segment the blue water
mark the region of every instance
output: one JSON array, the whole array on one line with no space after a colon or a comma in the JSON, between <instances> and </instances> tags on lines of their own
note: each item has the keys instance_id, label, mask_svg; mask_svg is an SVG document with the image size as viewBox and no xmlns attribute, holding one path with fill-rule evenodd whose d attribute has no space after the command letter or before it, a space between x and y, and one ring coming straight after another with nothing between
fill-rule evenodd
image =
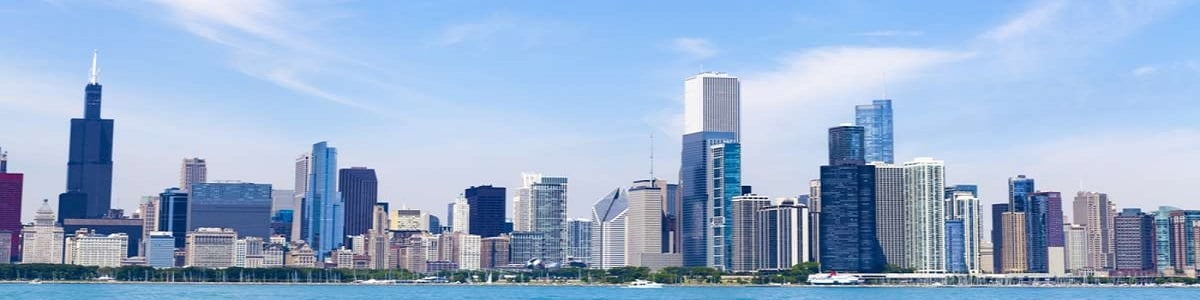
<instances>
[{"instance_id":1,"label":"blue water","mask_svg":"<svg viewBox=\"0 0 1200 300\"><path fill-rule=\"evenodd\" d=\"M0 299L116 299L127 300L150 299L156 300L171 299L285 299L290 300L313 299L591 299L847 299L851 300L896 299L927 300L962 299L1003 299L1007 300L1036 299L1064 300L1069 299L1200 299L1200 289L1186 288L878 288L830 287L806 288L756 287L667 287L660 289L627 289L616 287L581 287L573 286L551 287L521 286L364 286L346 285L328 286L306 285L217 285L83 284L47 284L38 285L18 284L0 284Z\"/></svg>"}]
</instances>

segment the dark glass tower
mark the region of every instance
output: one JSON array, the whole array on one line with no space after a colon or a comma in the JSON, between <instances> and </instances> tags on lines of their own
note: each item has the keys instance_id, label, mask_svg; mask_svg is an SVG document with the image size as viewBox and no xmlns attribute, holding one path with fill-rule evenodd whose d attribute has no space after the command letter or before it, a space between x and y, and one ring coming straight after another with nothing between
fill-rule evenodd
<instances>
[{"instance_id":1,"label":"dark glass tower","mask_svg":"<svg viewBox=\"0 0 1200 300\"><path fill-rule=\"evenodd\" d=\"M378 200L377 194L378 188L378 183L375 170L363 167L354 167L339 170L338 190L340 191L345 206L344 229L344 235L349 236L367 234L371 227L373 209Z\"/></svg>"},{"instance_id":2,"label":"dark glass tower","mask_svg":"<svg viewBox=\"0 0 1200 300\"><path fill-rule=\"evenodd\" d=\"M101 102L102 86L98 82L98 73L95 53L93 56L91 78L85 89L85 101L84 118L71 118L71 128L66 193L60 194L59 213L59 221L68 218L102 218L111 207L111 198L113 163L112 159L114 120L101 118Z\"/></svg>"},{"instance_id":3,"label":"dark glass tower","mask_svg":"<svg viewBox=\"0 0 1200 300\"><path fill-rule=\"evenodd\" d=\"M994 273L1001 273L1003 260L1002 258L1003 250L1003 223L1002 214L1009 211L1009 203L997 203L992 205L992 225L991 238L993 246L993 259Z\"/></svg>"},{"instance_id":4,"label":"dark glass tower","mask_svg":"<svg viewBox=\"0 0 1200 300\"><path fill-rule=\"evenodd\" d=\"M175 241L175 248L182 248L185 246L188 221L188 194L182 191L178 188L169 188L159 195L158 214L158 231L162 231L171 232Z\"/></svg>"},{"instance_id":5,"label":"dark glass tower","mask_svg":"<svg viewBox=\"0 0 1200 300\"><path fill-rule=\"evenodd\" d=\"M709 228L709 219L712 215L709 205L709 197L712 187L708 178L708 162L710 154L710 147L714 145L736 142L736 134L731 132L716 132L703 131L684 135L681 148L680 191L680 209L681 213L679 226L680 250L682 257L682 265L690 267L704 267L709 266L708 232Z\"/></svg>"},{"instance_id":6,"label":"dark glass tower","mask_svg":"<svg viewBox=\"0 0 1200 300\"><path fill-rule=\"evenodd\" d=\"M885 262L883 252L876 234L875 177L875 166L864 165L863 138L863 127L855 126L839 126L829 129L829 165L821 167L820 171L821 191L820 189L821 209L819 216L819 255L823 270L828 270L852 272L882 272Z\"/></svg>"},{"instance_id":7,"label":"dark glass tower","mask_svg":"<svg viewBox=\"0 0 1200 300\"><path fill-rule=\"evenodd\" d=\"M870 104L856 106L856 125L864 127L865 131L864 147L865 149L865 159L869 162L884 162L890 164L894 162L893 119L892 104L890 99L882 99L880 100L875 100Z\"/></svg>"},{"instance_id":8,"label":"dark glass tower","mask_svg":"<svg viewBox=\"0 0 1200 300\"><path fill-rule=\"evenodd\" d=\"M484 238L498 236L504 231L504 227L506 216L506 189L502 187L494 187L490 185L485 185L481 186L474 186L466 189L464 195L467 200L469 208L469 224L468 233L478 235Z\"/></svg>"}]
</instances>

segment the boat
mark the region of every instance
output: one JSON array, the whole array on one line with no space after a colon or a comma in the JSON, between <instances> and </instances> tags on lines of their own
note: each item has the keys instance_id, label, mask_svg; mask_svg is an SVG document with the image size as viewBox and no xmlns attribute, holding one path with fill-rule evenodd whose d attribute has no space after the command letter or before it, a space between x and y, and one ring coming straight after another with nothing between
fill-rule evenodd
<instances>
[{"instance_id":1,"label":"boat","mask_svg":"<svg viewBox=\"0 0 1200 300\"><path fill-rule=\"evenodd\" d=\"M112 277L108 276L102 276L97 278L96 277L95 281L102 281L109 282L113 282L116 280Z\"/></svg>"},{"instance_id":2,"label":"boat","mask_svg":"<svg viewBox=\"0 0 1200 300\"><path fill-rule=\"evenodd\" d=\"M663 284L655 282L643 280L638 279L632 282L625 286L625 288L662 288Z\"/></svg>"},{"instance_id":3,"label":"boat","mask_svg":"<svg viewBox=\"0 0 1200 300\"><path fill-rule=\"evenodd\" d=\"M38 285L44 283L39 279L35 279L27 283L32 284Z\"/></svg>"},{"instance_id":4,"label":"boat","mask_svg":"<svg viewBox=\"0 0 1200 300\"><path fill-rule=\"evenodd\" d=\"M827 274L815 274L809 275L808 280L809 283L815 285L853 285L861 283L862 281L857 275L838 274L835 270Z\"/></svg>"}]
</instances>

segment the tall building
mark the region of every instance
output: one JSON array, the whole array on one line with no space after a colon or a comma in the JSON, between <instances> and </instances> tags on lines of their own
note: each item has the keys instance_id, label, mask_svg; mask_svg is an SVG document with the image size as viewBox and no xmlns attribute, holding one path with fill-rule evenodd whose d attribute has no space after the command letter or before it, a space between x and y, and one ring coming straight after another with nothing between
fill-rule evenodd
<instances>
[{"instance_id":1,"label":"tall building","mask_svg":"<svg viewBox=\"0 0 1200 300\"><path fill-rule=\"evenodd\" d=\"M1080 275L1087 267L1087 234L1086 230L1082 225L1074 224L1064 224L1063 227L1065 243L1065 254L1066 268L1071 274Z\"/></svg>"},{"instance_id":2,"label":"tall building","mask_svg":"<svg viewBox=\"0 0 1200 300\"><path fill-rule=\"evenodd\" d=\"M1028 243L1027 248L1029 272L1034 273L1044 273L1053 271L1057 274L1062 274L1063 270L1051 270L1049 266L1051 261L1062 257L1050 256L1050 251L1063 251L1064 243L1062 230L1063 218L1061 195L1057 192L1036 192L1028 195L1026 208Z\"/></svg>"},{"instance_id":3,"label":"tall building","mask_svg":"<svg viewBox=\"0 0 1200 300\"><path fill-rule=\"evenodd\" d=\"M820 179L809 180L809 199L808 204L810 216L810 222L809 227L811 232L810 237L811 261L818 261L820 257L820 225L821 189L820 187L821 183ZM887 264L885 260L885 265Z\"/></svg>"},{"instance_id":4,"label":"tall building","mask_svg":"<svg viewBox=\"0 0 1200 300\"><path fill-rule=\"evenodd\" d=\"M188 228L188 218L189 198L187 193L177 188L169 188L159 195L158 218L157 230L169 232L175 237L175 248L182 249L185 245Z\"/></svg>"},{"instance_id":5,"label":"tall building","mask_svg":"<svg viewBox=\"0 0 1200 300\"><path fill-rule=\"evenodd\" d=\"M74 235L66 238L64 252L65 264L113 268L120 267L123 259L127 258L129 243L128 235L122 234L116 234L104 235L91 232L86 229L76 230Z\"/></svg>"},{"instance_id":6,"label":"tall building","mask_svg":"<svg viewBox=\"0 0 1200 300\"><path fill-rule=\"evenodd\" d=\"M150 233L158 231L158 217L159 211L158 207L160 200L158 196L143 196L139 205L139 212L143 222L142 229L143 227L142 244L137 246L142 248L140 253L145 254L149 239Z\"/></svg>"},{"instance_id":7,"label":"tall building","mask_svg":"<svg viewBox=\"0 0 1200 300\"><path fill-rule=\"evenodd\" d=\"M271 184L237 183L230 183L197 183L192 186L189 197L187 221L187 231L193 231L203 227L218 228L230 228L242 236L250 236L268 239L271 235L270 222L271 217L272 189Z\"/></svg>"},{"instance_id":8,"label":"tall building","mask_svg":"<svg viewBox=\"0 0 1200 300\"><path fill-rule=\"evenodd\" d=\"M561 263L565 262L566 255L565 251L567 234L566 225L568 185L568 179L564 177L542 176L539 181L530 185L530 202L533 206L532 231L544 233L543 247L544 255L543 260L549 263Z\"/></svg>"},{"instance_id":9,"label":"tall building","mask_svg":"<svg viewBox=\"0 0 1200 300\"><path fill-rule=\"evenodd\" d=\"M123 248L129 251L124 255L127 257L141 256L138 245L141 244L144 233L144 220L125 218L122 216L113 216L99 219L65 219L61 225L65 232L76 232L83 229L91 234L102 235L124 234L129 247Z\"/></svg>"},{"instance_id":10,"label":"tall building","mask_svg":"<svg viewBox=\"0 0 1200 300\"><path fill-rule=\"evenodd\" d=\"M732 215L733 225L731 229L732 235L732 263L729 271L738 272L750 272L758 270L760 266L759 260L762 253L758 250L760 240L767 237L759 236L763 231L757 219L759 210L772 205L771 198L750 194L733 197L732 204Z\"/></svg>"},{"instance_id":11,"label":"tall building","mask_svg":"<svg viewBox=\"0 0 1200 300\"><path fill-rule=\"evenodd\" d=\"M883 162L889 164L894 163L893 126L893 120L892 103L890 99L875 100L870 104L856 106L856 125L864 127L865 131L864 146L866 162Z\"/></svg>"},{"instance_id":12,"label":"tall building","mask_svg":"<svg viewBox=\"0 0 1200 300\"><path fill-rule=\"evenodd\" d=\"M490 237L496 237L504 232L504 225L506 217L506 189L503 187L495 187L490 185L468 187L464 192L469 209L470 208L468 217L470 221L468 232L485 238Z\"/></svg>"},{"instance_id":13,"label":"tall building","mask_svg":"<svg viewBox=\"0 0 1200 300\"><path fill-rule=\"evenodd\" d=\"M600 199L592 206L591 247L591 267L603 269L626 266L626 229L629 207L628 193L622 188L617 188Z\"/></svg>"},{"instance_id":14,"label":"tall building","mask_svg":"<svg viewBox=\"0 0 1200 300\"><path fill-rule=\"evenodd\" d=\"M534 206L531 199L532 185L541 181L542 175L538 173L521 173L522 180L522 184L513 200L514 210L514 231L532 231L533 227L532 222L534 218Z\"/></svg>"},{"instance_id":15,"label":"tall building","mask_svg":"<svg viewBox=\"0 0 1200 300\"><path fill-rule=\"evenodd\" d=\"M308 231L309 227L308 219L305 217L308 212L306 198L311 179L310 174L312 159L311 153L303 153L295 160L294 177L293 214L294 218L292 223L291 236L291 241L307 240L309 235Z\"/></svg>"},{"instance_id":16,"label":"tall building","mask_svg":"<svg viewBox=\"0 0 1200 300\"><path fill-rule=\"evenodd\" d=\"M470 208L467 200L461 193L450 205L450 210L448 214L452 223L450 225L452 229L451 232L461 232L465 233L469 232L471 220L470 217Z\"/></svg>"},{"instance_id":17,"label":"tall building","mask_svg":"<svg viewBox=\"0 0 1200 300\"><path fill-rule=\"evenodd\" d=\"M184 158L182 162L180 174L180 182L179 187L186 192L190 191L193 184L202 183L207 183L207 173L206 160L202 158Z\"/></svg>"},{"instance_id":18,"label":"tall building","mask_svg":"<svg viewBox=\"0 0 1200 300\"><path fill-rule=\"evenodd\" d=\"M23 263L63 264L64 234L64 229L56 224L56 215L48 203L48 200L43 200L43 203L35 215L33 223L24 227L21 233L23 240L23 244L21 258Z\"/></svg>"},{"instance_id":19,"label":"tall building","mask_svg":"<svg viewBox=\"0 0 1200 300\"><path fill-rule=\"evenodd\" d=\"M904 163L904 168L906 221L909 235L905 238L909 240L906 256L909 262L908 266L922 273L946 273L946 244L945 219L947 213L945 207L944 193L945 183L945 168L943 162L929 158L918 158L913 161Z\"/></svg>"},{"instance_id":20,"label":"tall building","mask_svg":"<svg viewBox=\"0 0 1200 300\"><path fill-rule=\"evenodd\" d=\"M1028 269L1027 246L1025 227L1026 223L1025 218L1025 213L1021 212L1010 212L1001 213L1002 228L1004 231L1003 236L1002 259L1001 269L1003 273L1025 273Z\"/></svg>"},{"instance_id":21,"label":"tall building","mask_svg":"<svg viewBox=\"0 0 1200 300\"><path fill-rule=\"evenodd\" d=\"M429 231L429 222L430 216L417 209L399 209L392 212L390 219L390 224L389 229L395 231Z\"/></svg>"},{"instance_id":22,"label":"tall building","mask_svg":"<svg viewBox=\"0 0 1200 300\"><path fill-rule=\"evenodd\" d=\"M995 274L1004 273L1004 253L1005 249L1004 244L1004 234L1007 230L1004 225L1003 213L1009 212L1009 205L1006 200L1006 203L996 203L991 205L991 219L992 223L991 230L991 242L993 246L993 258L992 263L994 268L990 271Z\"/></svg>"},{"instance_id":23,"label":"tall building","mask_svg":"<svg viewBox=\"0 0 1200 300\"><path fill-rule=\"evenodd\" d=\"M485 269L493 269L506 266L511 262L510 250L511 240L506 234L501 236L491 237L481 239L481 257L480 268Z\"/></svg>"},{"instance_id":24,"label":"tall building","mask_svg":"<svg viewBox=\"0 0 1200 300\"><path fill-rule=\"evenodd\" d=\"M533 260L540 259L545 256L544 242L545 238L545 234L541 232L515 231L510 234L510 252L511 262L515 264L524 264ZM597 260L593 260L593 267Z\"/></svg>"},{"instance_id":25,"label":"tall building","mask_svg":"<svg viewBox=\"0 0 1200 300\"><path fill-rule=\"evenodd\" d=\"M146 251L144 252L148 266L156 268L170 268L175 267L175 239L171 232L155 231L150 233L146 241Z\"/></svg>"},{"instance_id":26,"label":"tall building","mask_svg":"<svg viewBox=\"0 0 1200 300\"><path fill-rule=\"evenodd\" d=\"M312 147L309 181L304 198L305 205L302 219L306 221L307 243L312 246L318 260L323 260L327 253L335 249L343 242L344 232L344 204L340 193L336 191L337 183L337 153L336 148L331 147L325 142L318 142Z\"/></svg>"},{"instance_id":27,"label":"tall building","mask_svg":"<svg viewBox=\"0 0 1200 300\"><path fill-rule=\"evenodd\" d=\"M1171 212L1179 209L1178 208L1167 206L1160 206L1158 210L1153 213L1154 217L1155 233L1155 253L1156 266L1159 272L1164 275L1173 275L1175 271L1173 259L1171 225Z\"/></svg>"},{"instance_id":28,"label":"tall building","mask_svg":"<svg viewBox=\"0 0 1200 300\"><path fill-rule=\"evenodd\" d=\"M223 228L198 228L197 230L188 232L186 236L187 241L186 260L185 266L201 268L226 268L234 266L235 243L238 238L238 234L231 229Z\"/></svg>"},{"instance_id":29,"label":"tall building","mask_svg":"<svg viewBox=\"0 0 1200 300\"><path fill-rule=\"evenodd\" d=\"M1114 241L1114 266L1117 271L1135 274L1151 274L1155 271L1153 251L1154 243L1153 233L1154 221L1151 215L1143 213L1140 209L1132 208L1127 208L1114 218L1114 228L1115 232Z\"/></svg>"},{"instance_id":30,"label":"tall building","mask_svg":"<svg viewBox=\"0 0 1200 300\"><path fill-rule=\"evenodd\" d=\"M947 198L946 213L947 222L954 220L961 222L961 231L954 234L947 232L947 248L961 249L961 252L947 253L948 271L955 273L968 273L975 274L982 273L980 248L981 236L981 204L974 191L954 191L950 198ZM961 262L961 265L951 265L950 261ZM951 240L963 245L951 245Z\"/></svg>"},{"instance_id":31,"label":"tall building","mask_svg":"<svg viewBox=\"0 0 1200 300\"><path fill-rule=\"evenodd\" d=\"M709 267L725 270L729 269L732 264L733 249L732 198L742 195L743 187L741 183L741 147L739 143L725 143L711 146L708 167L708 176L712 181L712 186L710 190L708 206L714 221L709 224L709 238L707 248L709 252Z\"/></svg>"},{"instance_id":32,"label":"tall building","mask_svg":"<svg viewBox=\"0 0 1200 300\"><path fill-rule=\"evenodd\" d=\"M368 233L371 224L374 205L378 202L378 183L375 170L363 167L354 167L347 169L338 170L338 190L342 196L342 200L344 204L344 235L363 235Z\"/></svg>"},{"instance_id":33,"label":"tall building","mask_svg":"<svg viewBox=\"0 0 1200 300\"><path fill-rule=\"evenodd\" d=\"M665 181L655 179L635 181L633 186L628 191L628 209L626 219L626 264L630 266L648 266L643 257L659 256L662 252L663 236L663 211Z\"/></svg>"},{"instance_id":34,"label":"tall building","mask_svg":"<svg viewBox=\"0 0 1200 300\"><path fill-rule=\"evenodd\" d=\"M6 234L9 241L7 250L0 250L0 252L8 253L8 255L0 255L0 263L4 263L12 261L20 254L20 248L21 242L20 235L22 228L21 218L22 208L23 174L19 173L9 173L7 170L7 152L0 151L0 234Z\"/></svg>"},{"instance_id":35,"label":"tall building","mask_svg":"<svg viewBox=\"0 0 1200 300\"><path fill-rule=\"evenodd\" d=\"M593 224L592 220L586 219L570 219L568 222L568 233L567 256L568 261L582 263L586 265L591 265L592 229Z\"/></svg>"},{"instance_id":36,"label":"tall building","mask_svg":"<svg viewBox=\"0 0 1200 300\"><path fill-rule=\"evenodd\" d=\"M1171 256L1171 267L1178 273L1184 273L1195 268L1198 265L1196 261L1197 255L1197 244L1200 240L1196 240L1197 232L1194 225L1200 221L1200 211L1194 210L1174 210L1169 213L1168 221L1169 225L1168 231L1170 252Z\"/></svg>"},{"instance_id":37,"label":"tall building","mask_svg":"<svg viewBox=\"0 0 1200 300\"><path fill-rule=\"evenodd\" d=\"M899 267L909 267L906 257L909 230L906 223L907 215L905 196L905 167L877 162L870 163L875 167L875 195L876 217L876 233L887 264Z\"/></svg>"},{"instance_id":38,"label":"tall building","mask_svg":"<svg viewBox=\"0 0 1200 300\"><path fill-rule=\"evenodd\" d=\"M295 211L294 196L295 194L293 190L284 190L276 189L272 191L272 204L271 213L274 215L283 210Z\"/></svg>"},{"instance_id":39,"label":"tall building","mask_svg":"<svg viewBox=\"0 0 1200 300\"><path fill-rule=\"evenodd\" d=\"M478 235L474 235L461 231L442 234L439 239L439 251L441 260L449 261L457 264L459 269L466 270L476 270L480 269L481 253L481 239Z\"/></svg>"},{"instance_id":40,"label":"tall building","mask_svg":"<svg viewBox=\"0 0 1200 300\"><path fill-rule=\"evenodd\" d=\"M809 221L810 214L805 206L798 203L793 199L785 198L772 205L758 209L755 215L757 248L755 247L758 269L776 271L789 269L793 266L808 261L811 256Z\"/></svg>"},{"instance_id":41,"label":"tall building","mask_svg":"<svg viewBox=\"0 0 1200 300\"><path fill-rule=\"evenodd\" d=\"M848 125L829 128L829 165L821 167L820 191L819 238L819 258L823 269L848 272L880 272L884 269L885 260L876 231L875 174L875 167L864 163L863 141L864 131L863 127Z\"/></svg>"},{"instance_id":42,"label":"tall building","mask_svg":"<svg viewBox=\"0 0 1200 300\"><path fill-rule=\"evenodd\" d=\"M713 147L728 143L738 143L740 139L740 80L726 73L705 72L687 78L684 83L685 120L681 151L679 227L680 249L683 266L698 266L726 268L729 262L727 227L732 220L720 214L727 213L728 203L732 197L740 195L740 183L723 182L720 186L710 179L714 169L711 165ZM714 198L723 201L724 206L713 207ZM732 151L737 150L740 158L740 146L720 148ZM726 187L738 185L735 190ZM715 223L711 220L725 221ZM736 171L740 174L740 167Z\"/></svg>"},{"instance_id":43,"label":"tall building","mask_svg":"<svg viewBox=\"0 0 1200 300\"><path fill-rule=\"evenodd\" d=\"M1013 212L1025 212L1029 202L1031 194L1036 192L1035 180L1024 175L1019 175L1014 178L1010 177L1008 182L1009 192L1009 209Z\"/></svg>"},{"instance_id":44,"label":"tall building","mask_svg":"<svg viewBox=\"0 0 1200 300\"><path fill-rule=\"evenodd\" d=\"M1088 248L1088 268L1092 270L1107 270L1113 267L1112 261L1114 232L1113 225L1115 214L1113 204L1108 200L1108 194L1082 191L1077 193L1073 203L1074 211L1074 222L1085 227L1087 231L1088 240L1087 244Z\"/></svg>"},{"instance_id":45,"label":"tall building","mask_svg":"<svg viewBox=\"0 0 1200 300\"><path fill-rule=\"evenodd\" d=\"M85 97L84 118L71 118L70 149L68 163L66 193L60 194L59 209L59 220L70 218L102 218L111 207L113 160L113 142L114 120L101 118L102 85L98 83L99 72L96 53L93 53L90 79L85 88Z\"/></svg>"}]
</instances>

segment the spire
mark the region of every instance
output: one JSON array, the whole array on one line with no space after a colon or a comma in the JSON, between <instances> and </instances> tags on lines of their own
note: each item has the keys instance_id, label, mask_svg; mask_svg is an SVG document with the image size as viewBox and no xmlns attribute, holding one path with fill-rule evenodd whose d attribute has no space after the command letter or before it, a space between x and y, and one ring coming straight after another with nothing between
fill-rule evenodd
<instances>
[{"instance_id":1,"label":"spire","mask_svg":"<svg viewBox=\"0 0 1200 300\"><path fill-rule=\"evenodd\" d=\"M0 174L8 173L7 172L7 152L0 149Z\"/></svg>"},{"instance_id":2,"label":"spire","mask_svg":"<svg viewBox=\"0 0 1200 300\"><path fill-rule=\"evenodd\" d=\"M886 72L883 72L882 77L883 83L883 87L882 96L881 100L885 100L888 99L887 94L887 81Z\"/></svg>"},{"instance_id":3,"label":"spire","mask_svg":"<svg viewBox=\"0 0 1200 300\"><path fill-rule=\"evenodd\" d=\"M654 185L653 181L656 179L654 175L654 135L652 130L650 137L650 153L649 157L650 169L649 167L650 175L651 185Z\"/></svg>"},{"instance_id":4,"label":"spire","mask_svg":"<svg viewBox=\"0 0 1200 300\"><path fill-rule=\"evenodd\" d=\"M94 49L92 59L90 72L89 77L89 84L98 84L99 69L97 63L98 51Z\"/></svg>"}]
</instances>

